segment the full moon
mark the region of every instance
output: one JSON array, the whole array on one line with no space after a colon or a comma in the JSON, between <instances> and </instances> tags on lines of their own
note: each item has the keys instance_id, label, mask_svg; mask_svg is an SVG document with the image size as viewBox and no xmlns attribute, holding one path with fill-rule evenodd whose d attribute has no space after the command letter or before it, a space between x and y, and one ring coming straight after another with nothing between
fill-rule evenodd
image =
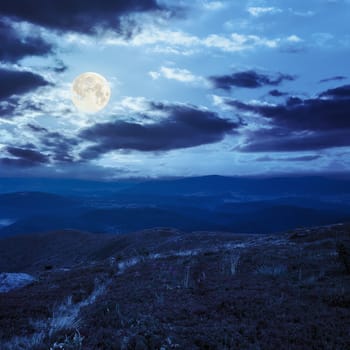
<instances>
[{"instance_id":1,"label":"full moon","mask_svg":"<svg viewBox=\"0 0 350 350\"><path fill-rule=\"evenodd\" d=\"M111 92L109 85L107 81L104 77L99 74L92 72L87 72L82 74L75 78L72 84L71 92L72 100L74 104L80 111L88 113L95 113L103 109L108 103L110 98Z\"/></svg>"}]
</instances>

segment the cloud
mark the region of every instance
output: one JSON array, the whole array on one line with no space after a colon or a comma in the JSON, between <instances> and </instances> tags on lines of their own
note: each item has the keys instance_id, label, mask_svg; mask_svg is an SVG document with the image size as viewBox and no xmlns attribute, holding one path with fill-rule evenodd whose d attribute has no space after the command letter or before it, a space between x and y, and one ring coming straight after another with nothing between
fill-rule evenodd
<instances>
[{"instance_id":1,"label":"cloud","mask_svg":"<svg viewBox=\"0 0 350 350\"><path fill-rule=\"evenodd\" d=\"M330 89L324 92L319 95L320 97L337 98L335 99L343 98L350 99L350 85L346 85L332 89Z\"/></svg>"},{"instance_id":2,"label":"cloud","mask_svg":"<svg viewBox=\"0 0 350 350\"><path fill-rule=\"evenodd\" d=\"M226 4L224 2L220 1L204 1L202 5L204 9L211 11L221 10L222 9L226 7Z\"/></svg>"},{"instance_id":3,"label":"cloud","mask_svg":"<svg viewBox=\"0 0 350 350\"><path fill-rule=\"evenodd\" d=\"M262 129L247 135L248 137L244 143L235 149L244 152L293 152L318 150L350 146L349 134L349 130L339 130L316 132L294 133L286 130L282 131L277 128L264 130Z\"/></svg>"},{"instance_id":4,"label":"cloud","mask_svg":"<svg viewBox=\"0 0 350 350\"><path fill-rule=\"evenodd\" d=\"M269 91L269 95L275 97L280 97L288 95L288 93L283 92L277 89L274 89Z\"/></svg>"},{"instance_id":5,"label":"cloud","mask_svg":"<svg viewBox=\"0 0 350 350\"><path fill-rule=\"evenodd\" d=\"M319 83L323 83L327 82L336 81L346 80L348 78L345 76L335 76L327 78L326 78L319 81Z\"/></svg>"},{"instance_id":6,"label":"cloud","mask_svg":"<svg viewBox=\"0 0 350 350\"><path fill-rule=\"evenodd\" d=\"M169 67L162 66L159 70L160 71L153 71L149 72L149 73L152 78L152 79L156 80L162 77L170 80L174 80L185 83L206 83L206 80L202 77L194 75L193 73L186 69L184 69Z\"/></svg>"},{"instance_id":7,"label":"cloud","mask_svg":"<svg viewBox=\"0 0 350 350\"><path fill-rule=\"evenodd\" d=\"M304 155L306 156L290 157L280 157L276 158L268 156L258 157L260 158L255 159L256 161L263 162L267 162L271 161L276 162L284 161L291 162L307 162L317 160L321 158L321 155Z\"/></svg>"},{"instance_id":8,"label":"cloud","mask_svg":"<svg viewBox=\"0 0 350 350\"><path fill-rule=\"evenodd\" d=\"M68 67L62 60L56 59L55 66L52 68L51 68L54 72L59 73L65 73L63 72L67 71Z\"/></svg>"},{"instance_id":9,"label":"cloud","mask_svg":"<svg viewBox=\"0 0 350 350\"><path fill-rule=\"evenodd\" d=\"M348 117L350 110L350 98L333 98L325 99L321 98L307 99L303 100L295 97L291 97L286 100L285 104L274 105L245 103L234 100L226 100L226 104L234 107L240 111L251 112L259 115L274 125L294 130L315 130L350 129L350 118Z\"/></svg>"},{"instance_id":10,"label":"cloud","mask_svg":"<svg viewBox=\"0 0 350 350\"><path fill-rule=\"evenodd\" d=\"M61 133L57 132L51 132L47 129L38 125L32 124L27 124L27 126L33 133L37 134L38 138L37 142L40 144L39 146L41 150L43 150L50 155L51 161L54 163L70 163L77 162L80 160L73 156L75 146L77 146L79 142L77 138L71 137L66 136Z\"/></svg>"},{"instance_id":11,"label":"cloud","mask_svg":"<svg viewBox=\"0 0 350 350\"><path fill-rule=\"evenodd\" d=\"M14 70L4 68L0 68L0 79L1 83L0 90L0 101L8 98L14 95L23 94L36 89L39 87L48 85L50 83L45 80L42 76L28 71L24 71Z\"/></svg>"},{"instance_id":12,"label":"cloud","mask_svg":"<svg viewBox=\"0 0 350 350\"><path fill-rule=\"evenodd\" d=\"M294 97L287 98L284 104L272 104L246 103L231 99L224 99L224 103L244 115L248 114L253 115L260 119L259 124L264 125L254 130L249 130L245 132L246 139L237 149L247 152L259 152L272 151L276 152L289 151L319 150L329 148L350 146L350 140L349 136L350 128L350 86L346 85L334 89L328 90L319 94L318 97L307 99L302 99Z\"/></svg>"},{"instance_id":13,"label":"cloud","mask_svg":"<svg viewBox=\"0 0 350 350\"><path fill-rule=\"evenodd\" d=\"M17 32L11 25L9 21L6 22L0 19L0 61L7 62L16 62L21 59L27 56L43 56L52 53L52 45L37 35L24 35Z\"/></svg>"},{"instance_id":14,"label":"cloud","mask_svg":"<svg viewBox=\"0 0 350 350\"><path fill-rule=\"evenodd\" d=\"M248 7L247 10L252 16L257 17L258 17L269 14L275 14L283 12L281 9L274 7Z\"/></svg>"},{"instance_id":15,"label":"cloud","mask_svg":"<svg viewBox=\"0 0 350 350\"><path fill-rule=\"evenodd\" d=\"M281 84L282 82L286 80L290 81L296 79L292 75L278 73L275 77L264 74L258 73L252 70L247 71L239 72L230 75L226 75L216 76L209 77L209 81L212 83L215 88L225 90L229 90L233 87L254 88L259 88L268 85L276 86Z\"/></svg>"},{"instance_id":16,"label":"cloud","mask_svg":"<svg viewBox=\"0 0 350 350\"><path fill-rule=\"evenodd\" d=\"M312 34L312 38L314 45L320 47L325 48L329 48L333 47L336 43L336 41L334 35L330 33L324 32L319 32L321 33L316 33Z\"/></svg>"},{"instance_id":17,"label":"cloud","mask_svg":"<svg viewBox=\"0 0 350 350\"><path fill-rule=\"evenodd\" d=\"M201 44L205 47L219 49L225 52L237 52L251 49L259 47L277 48L281 40L282 39L269 39L255 35L246 35L237 33L233 33L228 37L215 34L212 34L201 40Z\"/></svg>"},{"instance_id":18,"label":"cloud","mask_svg":"<svg viewBox=\"0 0 350 350\"><path fill-rule=\"evenodd\" d=\"M296 35L290 35L286 37L279 37L269 38L257 35L245 34L234 32L227 35L212 34L202 37L190 34L180 30L171 30L153 25L145 25L142 29L130 38L123 38L112 33L108 33L103 37L101 42L105 45L143 47L158 53L167 53L181 55L191 55L202 50L208 51L208 49L219 50L223 52L238 52L260 48L276 49L278 48L290 52L300 52L302 38L297 42L295 41ZM87 46L94 44L85 38L83 41L78 37L74 36L71 39L77 42L85 42Z\"/></svg>"},{"instance_id":19,"label":"cloud","mask_svg":"<svg viewBox=\"0 0 350 350\"><path fill-rule=\"evenodd\" d=\"M89 0L51 0L49 4L46 0L29 1L15 0L3 1L0 4L0 15L22 21L28 22L51 29L62 31L69 31L92 34L100 28L107 29L112 29L118 31L122 30L122 22L121 18L130 14L141 13L160 10L165 10L156 0L131 0L125 1L105 0L101 1Z\"/></svg>"},{"instance_id":20,"label":"cloud","mask_svg":"<svg viewBox=\"0 0 350 350\"><path fill-rule=\"evenodd\" d=\"M289 36L288 36L286 40L289 42L294 43L299 43L303 41L299 36L295 35L291 35Z\"/></svg>"},{"instance_id":21,"label":"cloud","mask_svg":"<svg viewBox=\"0 0 350 350\"><path fill-rule=\"evenodd\" d=\"M291 8L288 8L289 12L296 16L303 17L311 17L315 15L317 13L315 12L310 10L306 11L297 11Z\"/></svg>"},{"instance_id":22,"label":"cloud","mask_svg":"<svg viewBox=\"0 0 350 350\"><path fill-rule=\"evenodd\" d=\"M165 151L191 147L218 142L222 140L227 134L232 134L239 127L240 123L225 119L220 118L216 113L193 106L187 105L164 104L160 103L150 102L150 107L156 111L162 111L167 116L152 124L145 124L133 123L117 120L107 123L98 123L84 130L80 133L80 137L87 141L95 143L95 145L89 147L81 154L83 158L90 159L96 158L105 153L115 150L134 150L146 152Z\"/></svg>"},{"instance_id":23,"label":"cloud","mask_svg":"<svg viewBox=\"0 0 350 350\"><path fill-rule=\"evenodd\" d=\"M48 157L44 154L40 152L35 150L16 147L7 147L5 149L9 156L0 158L0 164L8 166L17 167L32 167L44 164L49 162Z\"/></svg>"},{"instance_id":24,"label":"cloud","mask_svg":"<svg viewBox=\"0 0 350 350\"><path fill-rule=\"evenodd\" d=\"M17 100L14 98L10 98L7 100L3 100L2 102L0 98L0 118L10 118L13 114L16 109L17 105ZM1 88L0 91L1 93Z\"/></svg>"}]
</instances>

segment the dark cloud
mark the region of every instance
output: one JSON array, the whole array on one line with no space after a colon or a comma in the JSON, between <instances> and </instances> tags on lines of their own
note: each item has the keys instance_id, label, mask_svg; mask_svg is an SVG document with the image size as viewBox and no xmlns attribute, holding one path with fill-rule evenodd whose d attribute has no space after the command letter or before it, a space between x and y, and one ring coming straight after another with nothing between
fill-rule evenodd
<instances>
[{"instance_id":1,"label":"dark cloud","mask_svg":"<svg viewBox=\"0 0 350 350\"><path fill-rule=\"evenodd\" d=\"M22 148L16 147L6 147L6 151L9 156L0 158L0 164L9 166L18 167L32 167L48 163L50 159L46 155L38 151L31 149Z\"/></svg>"},{"instance_id":2,"label":"dark cloud","mask_svg":"<svg viewBox=\"0 0 350 350\"><path fill-rule=\"evenodd\" d=\"M0 88L0 101L8 98L12 96L12 95L23 94L36 89L36 88L50 84L42 77L43 76L27 71L19 71L0 68L0 79L1 83Z\"/></svg>"},{"instance_id":3,"label":"dark cloud","mask_svg":"<svg viewBox=\"0 0 350 350\"><path fill-rule=\"evenodd\" d=\"M29 56L40 56L47 55L52 53L52 45L48 43L38 36L26 36L21 35L14 30L9 23L0 20L0 61L7 62L16 62L24 57Z\"/></svg>"},{"instance_id":4,"label":"dark cloud","mask_svg":"<svg viewBox=\"0 0 350 350\"><path fill-rule=\"evenodd\" d=\"M248 134L244 143L235 149L244 152L285 152L308 151L350 146L349 130L335 130L327 132L326 131L318 132L296 133L286 130L283 132L277 128L275 129L261 130Z\"/></svg>"},{"instance_id":5,"label":"dark cloud","mask_svg":"<svg viewBox=\"0 0 350 350\"><path fill-rule=\"evenodd\" d=\"M228 75L215 76L209 77L209 81L212 83L215 88L225 90L229 90L233 87L253 88L257 88L265 86L275 86L280 85L283 81L288 80L290 81L296 79L293 76L279 73L275 76L271 76L264 74L257 73L256 71L250 70L249 71L239 72Z\"/></svg>"},{"instance_id":6,"label":"dark cloud","mask_svg":"<svg viewBox=\"0 0 350 350\"><path fill-rule=\"evenodd\" d=\"M327 97L339 99L340 98L350 99L350 85L346 85L332 89L330 89L324 92L319 95L321 97Z\"/></svg>"},{"instance_id":7,"label":"dark cloud","mask_svg":"<svg viewBox=\"0 0 350 350\"><path fill-rule=\"evenodd\" d=\"M72 152L74 148L78 143L77 139L67 137L59 133L55 132L49 132L41 138L42 145L52 154L52 160L56 162L74 162L75 158L73 157Z\"/></svg>"},{"instance_id":8,"label":"dark cloud","mask_svg":"<svg viewBox=\"0 0 350 350\"><path fill-rule=\"evenodd\" d=\"M348 78L345 76L333 76L335 77L331 77L320 80L319 83L323 83L333 81L338 81L345 80Z\"/></svg>"},{"instance_id":9,"label":"dark cloud","mask_svg":"<svg viewBox=\"0 0 350 350\"><path fill-rule=\"evenodd\" d=\"M40 143L40 148L45 150L49 155L50 153L51 161L56 162L66 162L70 163L76 161L72 154L74 147L79 143L78 139L74 138L68 137L58 132L51 132L47 129L43 127L37 125L31 124L27 124L28 128L38 135L38 140Z\"/></svg>"},{"instance_id":10,"label":"dark cloud","mask_svg":"<svg viewBox=\"0 0 350 350\"><path fill-rule=\"evenodd\" d=\"M122 22L121 17L129 14L161 10L165 9L155 0L130 0L126 1L116 0L52 0L48 2L47 0L38 0L34 1L26 0L13 0L9 1L0 1L0 15L14 19L29 22L52 29L62 31L73 31L83 33L91 33L95 32L97 28L107 28L120 31Z\"/></svg>"},{"instance_id":11,"label":"dark cloud","mask_svg":"<svg viewBox=\"0 0 350 350\"><path fill-rule=\"evenodd\" d=\"M8 119L12 117L15 110L16 110L17 104L17 99L11 98L7 99L9 100L3 101L0 100L0 118ZM1 87L0 89L1 91Z\"/></svg>"},{"instance_id":12,"label":"dark cloud","mask_svg":"<svg viewBox=\"0 0 350 350\"><path fill-rule=\"evenodd\" d=\"M269 91L269 95L275 97L280 97L288 95L288 93L282 92L276 89Z\"/></svg>"},{"instance_id":13,"label":"dark cloud","mask_svg":"<svg viewBox=\"0 0 350 350\"><path fill-rule=\"evenodd\" d=\"M74 147L78 145L79 141L75 138L71 138L57 132L51 132L46 128L33 124L27 124L27 127L32 131L35 138L34 143L21 144L20 146L12 145L5 148L0 155L0 165L21 168L43 166L49 164L57 166L63 166L67 164L77 164L81 162L73 156Z\"/></svg>"},{"instance_id":14,"label":"dark cloud","mask_svg":"<svg viewBox=\"0 0 350 350\"><path fill-rule=\"evenodd\" d=\"M27 124L27 127L33 131L36 132L47 132L49 131L45 128L37 125L31 124Z\"/></svg>"},{"instance_id":15,"label":"dark cloud","mask_svg":"<svg viewBox=\"0 0 350 350\"><path fill-rule=\"evenodd\" d=\"M56 66L54 68L53 66L53 71L57 73L64 73L66 70L67 72L68 66L61 61L58 62L56 62Z\"/></svg>"},{"instance_id":16,"label":"dark cloud","mask_svg":"<svg viewBox=\"0 0 350 350\"><path fill-rule=\"evenodd\" d=\"M235 108L241 111L247 111L255 113L269 120L273 125L293 130L326 130L350 128L350 120L349 116L350 110L350 99L325 99L319 98L303 100L299 98L288 98L285 104L273 105L260 105L244 103L236 100L226 100L226 104Z\"/></svg>"},{"instance_id":17,"label":"dark cloud","mask_svg":"<svg viewBox=\"0 0 350 350\"><path fill-rule=\"evenodd\" d=\"M221 118L214 112L199 109L195 106L173 105L167 105L159 103L151 103L150 108L154 110L162 110L167 116L159 122L145 125L117 120L109 123L100 123L84 130L80 133L80 137L88 141L97 143L93 146L89 147L82 153L82 157L87 158L95 158L104 153L114 150L135 150L147 152L156 151L166 151L176 149L192 147L221 141L228 134L233 133L235 129L239 127L240 123Z\"/></svg>"},{"instance_id":18,"label":"dark cloud","mask_svg":"<svg viewBox=\"0 0 350 350\"><path fill-rule=\"evenodd\" d=\"M14 95L0 102L0 118L5 119L9 119L14 118L19 115L23 115L23 113L28 113L32 111L35 112L43 112L44 108L43 103L34 100L29 98L30 99L21 100L20 95Z\"/></svg>"},{"instance_id":19,"label":"dark cloud","mask_svg":"<svg viewBox=\"0 0 350 350\"><path fill-rule=\"evenodd\" d=\"M237 148L241 151L250 152L264 152L271 151L278 152L316 150L338 147L350 146L350 86L346 85L323 92L317 98L307 99L302 99L295 97L291 97L286 100L284 104L273 105L263 104L259 105L255 104L244 103L240 101L230 99L226 99L226 104L232 107L237 111L242 113L246 112L250 112L261 117L270 126L258 129L252 132L246 132L246 139L244 143Z\"/></svg>"}]
</instances>

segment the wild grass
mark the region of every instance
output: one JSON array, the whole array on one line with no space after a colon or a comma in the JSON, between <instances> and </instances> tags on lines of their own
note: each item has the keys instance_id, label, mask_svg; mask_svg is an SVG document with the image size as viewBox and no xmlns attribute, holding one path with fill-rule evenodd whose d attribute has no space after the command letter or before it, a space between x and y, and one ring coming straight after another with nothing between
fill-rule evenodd
<instances>
[{"instance_id":1,"label":"wild grass","mask_svg":"<svg viewBox=\"0 0 350 350\"><path fill-rule=\"evenodd\" d=\"M287 266L285 265L276 265L272 266L268 265L261 265L256 269L255 273L269 276L276 276L281 275L287 272Z\"/></svg>"},{"instance_id":2,"label":"wild grass","mask_svg":"<svg viewBox=\"0 0 350 350\"><path fill-rule=\"evenodd\" d=\"M0 344L2 350L29 350L34 348L42 344L42 343L46 337L46 335L44 331L40 331L33 334L29 336L16 336L9 340Z\"/></svg>"},{"instance_id":3,"label":"wild grass","mask_svg":"<svg viewBox=\"0 0 350 350\"><path fill-rule=\"evenodd\" d=\"M233 276L238 272L238 267L241 256L241 252L237 250L233 250L233 251L226 252L223 257L222 262L221 270L223 274Z\"/></svg>"},{"instance_id":4,"label":"wild grass","mask_svg":"<svg viewBox=\"0 0 350 350\"><path fill-rule=\"evenodd\" d=\"M35 349L45 342L49 342L51 345L50 350L57 349L72 349L77 350L81 349L82 342L83 338L80 334L78 328L80 323L79 314L81 309L86 306L93 304L99 296L101 296L106 290L107 284L101 284L96 286L92 293L85 299L78 303L73 302L72 296L67 297L64 301L55 307L52 313L52 317L45 320L35 320L30 322L35 331L33 334L26 336L16 336L7 341L0 344L0 350L28 350ZM64 341L55 341L56 334L63 331L72 334L74 331L73 335L66 335Z\"/></svg>"}]
</instances>

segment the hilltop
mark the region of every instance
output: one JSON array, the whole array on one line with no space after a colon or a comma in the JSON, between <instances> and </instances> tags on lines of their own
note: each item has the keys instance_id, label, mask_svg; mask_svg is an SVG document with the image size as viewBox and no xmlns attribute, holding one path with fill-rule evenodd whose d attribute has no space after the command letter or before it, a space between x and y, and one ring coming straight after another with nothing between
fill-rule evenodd
<instances>
[{"instance_id":1,"label":"hilltop","mask_svg":"<svg viewBox=\"0 0 350 350\"><path fill-rule=\"evenodd\" d=\"M12 258L1 262L2 269L29 273L36 280L26 286L0 295L0 349L88 349L272 349L347 349L350 341L350 277L344 263L350 244L350 225L341 224L331 226L295 230L277 235L254 235L207 231L186 233L178 230L162 228L141 231L125 235L95 235L88 233L69 231L2 239L1 244L3 251L13 252ZM25 257L25 264L19 262L27 247L37 247L32 254Z\"/></svg>"}]
</instances>

